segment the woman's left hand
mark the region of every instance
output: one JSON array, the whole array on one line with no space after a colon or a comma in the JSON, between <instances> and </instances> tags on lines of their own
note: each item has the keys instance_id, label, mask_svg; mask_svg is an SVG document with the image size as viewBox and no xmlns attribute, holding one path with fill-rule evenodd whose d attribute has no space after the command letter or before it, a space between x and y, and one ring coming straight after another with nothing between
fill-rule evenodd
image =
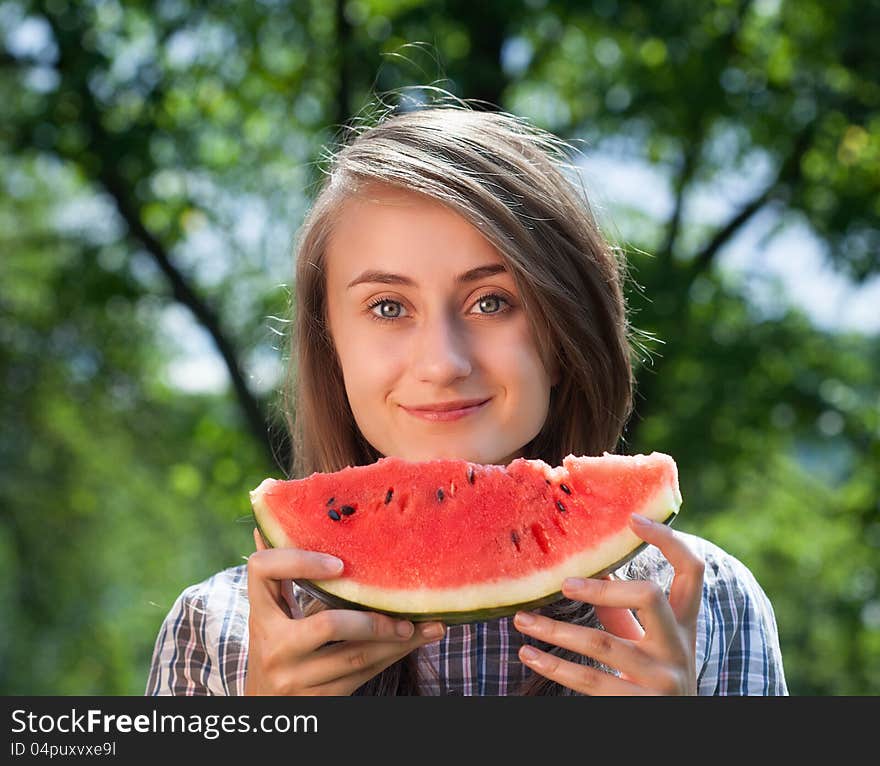
<instances>
[{"instance_id":1,"label":"woman's left hand","mask_svg":"<svg viewBox=\"0 0 880 766\"><path fill-rule=\"evenodd\" d=\"M523 646L519 652L520 659L532 670L577 692L600 696L637 695L693 695L697 693L695 660L696 626L701 599L704 564L668 526L633 515L630 526L641 539L658 547L675 571L668 600L658 584L641 580L571 579L565 581L562 592L568 598L593 604L598 618L607 630L575 625L520 611L516 616L513 625L523 633L541 641L588 656L617 671L619 676L595 668L566 661L530 646ZM631 609L637 610L639 621L632 615Z\"/></svg>"}]
</instances>

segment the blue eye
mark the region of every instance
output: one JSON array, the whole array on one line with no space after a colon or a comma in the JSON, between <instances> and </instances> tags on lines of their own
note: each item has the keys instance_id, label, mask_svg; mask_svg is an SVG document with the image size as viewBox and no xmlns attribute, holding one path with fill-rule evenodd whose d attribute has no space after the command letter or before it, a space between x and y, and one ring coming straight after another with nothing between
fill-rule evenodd
<instances>
[{"instance_id":1,"label":"blue eye","mask_svg":"<svg viewBox=\"0 0 880 766\"><path fill-rule=\"evenodd\" d=\"M378 298L368 305L370 318L384 322L392 322L407 317L406 309L400 301L389 298ZM509 300L496 293L487 293L477 299L472 306L470 313L486 316L500 315L512 309L512 305Z\"/></svg>"},{"instance_id":2,"label":"blue eye","mask_svg":"<svg viewBox=\"0 0 880 766\"><path fill-rule=\"evenodd\" d=\"M369 305L371 316L381 321L388 320L388 321L400 318L404 313L402 304L398 301L383 298L375 301Z\"/></svg>"},{"instance_id":3,"label":"blue eye","mask_svg":"<svg viewBox=\"0 0 880 766\"><path fill-rule=\"evenodd\" d=\"M482 296L475 302L474 306L481 309L476 313L490 314L488 315L502 313L510 307L510 302L498 294L491 293Z\"/></svg>"}]
</instances>

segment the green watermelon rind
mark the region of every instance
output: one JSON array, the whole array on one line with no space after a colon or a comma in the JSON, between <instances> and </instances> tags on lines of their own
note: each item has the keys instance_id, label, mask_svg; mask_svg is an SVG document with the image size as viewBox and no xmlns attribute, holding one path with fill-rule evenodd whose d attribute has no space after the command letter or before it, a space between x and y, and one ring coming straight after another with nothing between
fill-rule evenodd
<instances>
[{"instance_id":1,"label":"green watermelon rind","mask_svg":"<svg viewBox=\"0 0 880 766\"><path fill-rule=\"evenodd\" d=\"M351 609L361 611L370 611L416 622L440 621L447 625L456 625L480 622L511 616L519 611L530 611L555 602L564 597L561 591L556 591L532 600L464 611L424 612L396 611L384 609L345 599L329 592L307 579L294 579L297 586L332 609ZM591 574L579 574L578 576L589 578L601 578L615 571L629 562L649 545L643 541L624 556L613 563ZM661 523L671 526L678 514L678 508L672 508L665 519L657 519ZM260 524L259 520L254 513L255 521L264 541L272 548L272 543Z\"/></svg>"}]
</instances>

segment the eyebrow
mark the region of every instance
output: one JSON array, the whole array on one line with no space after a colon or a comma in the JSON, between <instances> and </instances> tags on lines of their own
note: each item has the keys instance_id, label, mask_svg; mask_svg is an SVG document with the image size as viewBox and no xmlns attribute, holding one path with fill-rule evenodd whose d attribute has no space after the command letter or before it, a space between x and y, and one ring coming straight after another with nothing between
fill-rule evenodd
<instances>
[{"instance_id":1,"label":"eyebrow","mask_svg":"<svg viewBox=\"0 0 880 766\"><path fill-rule=\"evenodd\" d=\"M410 286L416 286L416 282L409 277L393 273L375 270L366 270L348 284L346 289L350 289L358 284L369 283L396 284ZM506 265L499 263L472 268L459 275L455 279L456 284L464 284L508 271Z\"/></svg>"}]
</instances>

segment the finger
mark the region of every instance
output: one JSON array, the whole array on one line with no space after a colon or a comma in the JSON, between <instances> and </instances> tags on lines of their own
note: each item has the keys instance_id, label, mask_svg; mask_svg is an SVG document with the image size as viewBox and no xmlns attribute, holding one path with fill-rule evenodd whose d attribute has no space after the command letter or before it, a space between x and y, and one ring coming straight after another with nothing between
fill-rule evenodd
<instances>
[{"instance_id":1,"label":"finger","mask_svg":"<svg viewBox=\"0 0 880 766\"><path fill-rule=\"evenodd\" d=\"M408 641L404 643L348 642L332 645L311 656L297 668L297 676L305 688L315 689L342 682L350 687L350 693L364 682L416 648L417 643Z\"/></svg>"},{"instance_id":2,"label":"finger","mask_svg":"<svg viewBox=\"0 0 880 766\"><path fill-rule=\"evenodd\" d=\"M643 540L657 547L672 566L675 574L670 590L669 601L673 611L681 624L695 627L701 602L703 580L705 564L688 546L682 537L666 525L655 522L633 513L630 525L633 531Z\"/></svg>"},{"instance_id":3,"label":"finger","mask_svg":"<svg viewBox=\"0 0 880 766\"><path fill-rule=\"evenodd\" d=\"M326 609L300 621L293 643L294 650L306 654L316 651L330 642L370 641L375 642L392 642L399 643L410 639L416 634L415 627L412 622L369 611L337 609ZM442 637L443 631L442 625L438 623L426 623L418 635L423 635L426 630L430 632L428 625L439 626L434 628Z\"/></svg>"},{"instance_id":4,"label":"finger","mask_svg":"<svg viewBox=\"0 0 880 766\"><path fill-rule=\"evenodd\" d=\"M393 642L363 641L348 641L327 646L312 655L307 662L302 665L298 673L304 685L313 688L317 688L340 681L353 682L355 688L414 650L438 640L442 636L442 632L427 633L421 629L413 632L409 639L402 642L398 640Z\"/></svg>"},{"instance_id":5,"label":"finger","mask_svg":"<svg viewBox=\"0 0 880 766\"><path fill-rule=\"evenodd\" d=\"M566 597L599 606L636 609L646 632L650 634L663 635L671 639L678 635L678 625L675 617L663 591L656 583L642 580L624 581L616 581L593 579L568 578L564 581L562 591Z\"/></svg>"},{"instance_id":6,"label":"finger","mask_svg":"<svg viewBox=\"0 0 880 766\"><path fill-rule=\"evenodd\" d=\"M514 622L515 627L524 633L543 642L587 656L627 674L630 677L647 675L651 665L649 658L629 641L618 637L606 631L572 624L525 612L520 612L515 615Z\"/></svg>"},{"instance_id":7,"label":"finger","mask_svg":"<svg viewBox=\"0 0 880 766\"><path fill-rule=\"evenodd\" d=\"M248 583L248 595L251 608L259 613L269 614L278 611L287 619L286 604L282 591L282 580L302 578L311 579L325 579L337 576L342 572L343 564L338 558L321 553L290 548L259 550L249 556L247 565Z\"/></svg>"},{"instance_id":8,"label":"finger","mask_svg":"<svg viewBox=\"0 0 880 766\"><path fill-rule=\"evenodd\" d=\"M543 676L577 692L595 696L627 696L646 695L648 692L635 684L599 669L570 662L539 650L531 646L522 646L519 651L520 658L529 668Z\"/></svg>"},{"instance_id":9,"label":"finger","mask_svg":"<svg viewBox=\"0 0 880 766\"><path fill-rule=\"evenodd\" d=\"M307 687L304 693L310 696L350 696L361 686L393 664L407 655L409 650L396 655L391 656L388 661L368 668L358 673L343 676Z\"/></svg>"},{"instance_id":10,"label":"finger","mask_svg":"<svg viewBox=\"0 0 880 766\"><path fill-rule=\"evenodd\" d=\"M644 635L644 630L630 610L619 608L594 605L594 610L597 618L608 632L631 641L639 641Z\"/></svg>"},{"instance_id":11,"label":"finger","mask_svg":"<svg viewBox=\"0 0 880 766\"><path fill-rule=\"evenodd\" d=\"M402 659L413 650L411 646L405 646L381 661L361 671L322 682L306 688L306 693L310 695L335 696L347 696L352 694L361 686L396 662Z\"/></svg>"},{"instance_id":12,"label":"finger","mask_svg":"<svg viewBox=\"0 0 880 766\"><path fill-rule=\"evenodd\" d=\"M640 640L644 635L644 630L630 609L625 609L601 606L594 606L594 613L606 630L618 636L634 641ZM620 579L615 575L611 573L602 579L613 580Z\"/></svg>"},{"instance_id":13,"label":"finger","mask_svg":"<svg viewBox=\"0 0 880 766\"><path fill-rule=\"evenodd\" d=\"M295 595L293 588L293 581L289 579L285 579L281 584L280 591L287 609L287 616L296 619L303 617L303 611ZM270 549L259 528L256 526L253 530L254 543L257 551L262 551Z\"/></svg>"}]
</instances>

